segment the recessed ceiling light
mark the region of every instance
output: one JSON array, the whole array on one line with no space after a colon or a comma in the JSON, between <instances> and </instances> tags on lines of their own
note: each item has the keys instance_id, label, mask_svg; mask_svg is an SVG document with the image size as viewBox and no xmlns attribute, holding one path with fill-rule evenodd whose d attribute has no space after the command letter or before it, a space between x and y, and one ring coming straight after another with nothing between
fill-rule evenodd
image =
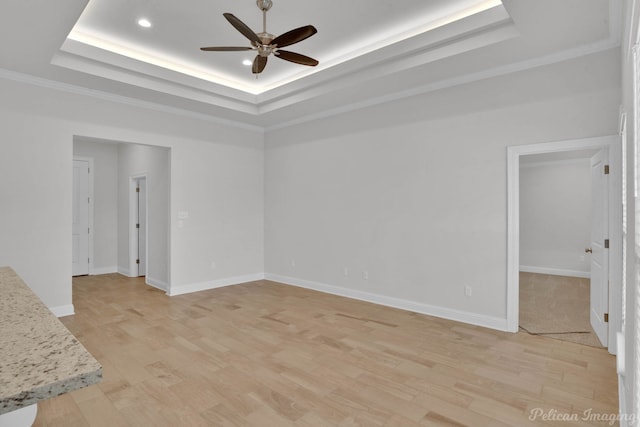
<instances>
[{"instance_id":1,"label":"recessed ceiling light","mask_svg":"<svg viewBox=\"0 0 640 427\"><path fill-rule=\"evenodd\" d=\"M151 27L151 23L148 19L144 18L142 18L138 20L138 25L142 27L147 28Z\"/></svg>"},{"instance_id":2,"label":"recessed ceiling light","mask_svg":"<svg viewBox=\"0 0 640 427\"><path fill-rule=\"evenodd\" d=\"M252 65L252 61L248 59L244 59L246 60L243 60L242 64L246 66L250 66Z\"/></svg>"}]
</instances>

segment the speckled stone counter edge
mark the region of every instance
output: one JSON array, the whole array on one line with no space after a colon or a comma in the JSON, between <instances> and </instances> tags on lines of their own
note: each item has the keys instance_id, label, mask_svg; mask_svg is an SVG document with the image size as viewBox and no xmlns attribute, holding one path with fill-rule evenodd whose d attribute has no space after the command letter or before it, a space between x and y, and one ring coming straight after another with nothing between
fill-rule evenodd
<instances>
[{"instance_id":1,"label":"speckled stone counter edge","mask_svg":"<svg viewBox=\"0 0 640 427\"><path fill-rule=\"evenodd\" d=\"M100 382L102 376L102 367L54 315L48 309L13 270L8 267L0 267L0 415L41 401Z\"/></svg>"},{"instance_id":2,"label":"speckled stone counter edge","mask_svg":"<svg viewBox=\"0 0 640 427\"><path fill-rule=\"evenodd\" d=\"M64 379L55 383L47 384L41 387L28 390L14 396L2 396L0 403L0 415L18 409L31 405L43 400L54 397L95 384L101 381L102 377L102 367L98 370L90 373Z\"/></svg>"}]
</instances>

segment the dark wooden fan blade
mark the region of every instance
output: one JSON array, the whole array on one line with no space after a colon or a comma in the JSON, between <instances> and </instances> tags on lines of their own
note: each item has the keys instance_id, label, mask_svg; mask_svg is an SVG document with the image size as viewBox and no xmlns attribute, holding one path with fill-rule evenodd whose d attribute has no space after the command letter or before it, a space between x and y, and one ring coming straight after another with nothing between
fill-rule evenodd
<instances>
[{"instance_id":1,"label":"dark wooden fan blade","mask_svg":"<svg viewBox=\"0 0 640 427\"><path fill-rule=\"evenodd\" d=\"M316 66L320 63L316 60L307 56L293 52L285 51L281 50L277 50L275 54L278 57L287 61L293 62L298 64L310 66Z\"/></svg>"},{"instance_id":2,"label":"dark wooden fan blade","mask_svg":"<svg viewBox=\"0 0 640 427\"><path fill-rule=\"evenodd\" d=\"M203 51L242 51L251 50L254 48L250 47L201 47L200 49Z\"/></svg>"},{"instance_id":3,"label":"dark wooden fan blade","mask_svg":"<svg viewBox=\"0 0 640 427\"><path fill-rule=\"evenodd\" d=\"M248 39L253 42L257 44L261 44L262 42L254 31L231 13L224 13L223 15L229 22L233 26Z\"/></svg>"},{"instance_id":4,"label":"dark wooden fan blade","mask_svg":"<svg viewBox=\"0 0 640 427\"><path fill-rule=\"evenodd\" d=\"M258 74L262 72L266 66L268 58L260 55L257 55L253 63L252 70L253 74Z\"/></svg>"},{"instance_id":5,"label":"dark wooden fan blade","mask_svg":"<svg viewBox=\"0 0 640 427\"><path fill-rule=\"evenodd\" d=\"M275 38L271 43L272 45L276 45L279 47L285 47L299 42L308 38L317 33L316 28L310 25L301 27L287 32Z\"/></svg>"}]
</instances>

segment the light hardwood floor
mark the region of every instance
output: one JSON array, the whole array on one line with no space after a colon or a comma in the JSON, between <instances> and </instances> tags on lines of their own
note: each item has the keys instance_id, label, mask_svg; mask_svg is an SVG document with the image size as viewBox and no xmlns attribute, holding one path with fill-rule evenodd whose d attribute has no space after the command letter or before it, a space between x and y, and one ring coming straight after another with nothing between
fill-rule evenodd
<instances>
[{"instance_id":1,"label":"light hardwood floor","mask_svg":"<svg viewBox=\"0 0 640 427\"><path fill-rule=\"evenodd\" d=\"M525 426L610 425L582 419L585 409L608 416L617 413L617 384L614 358L604 350L522 333L504 333L279 284L262 281L170 298L139 280L115 275L74 278L74 303L77 315L61 319L104 367L103 383L40 403L35 426L275 426ZM558 414L577 418L578 422L529 420L530 412L539 407L544 415Z\"/></svg>"}]
</instances>

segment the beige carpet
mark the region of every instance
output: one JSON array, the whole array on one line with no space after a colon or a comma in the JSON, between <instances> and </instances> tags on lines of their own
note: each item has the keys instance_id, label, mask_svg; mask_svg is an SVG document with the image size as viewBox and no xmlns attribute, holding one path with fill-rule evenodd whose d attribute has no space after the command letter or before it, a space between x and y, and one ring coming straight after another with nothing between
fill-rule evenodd
<instances>
[{"instance_id":1,"label":"beige carpet","mask_svg":"<svg viewBox=\"0 0 640 427\"><path fill-rule=\"evenodd\" d=\"M553 338L596 347L602 347L590 324L589 316L590 298L590 288L589 279L528 273L520 273L520 327L526 332L536 335L542 335Z\"/></svg>"}]
</instances>

